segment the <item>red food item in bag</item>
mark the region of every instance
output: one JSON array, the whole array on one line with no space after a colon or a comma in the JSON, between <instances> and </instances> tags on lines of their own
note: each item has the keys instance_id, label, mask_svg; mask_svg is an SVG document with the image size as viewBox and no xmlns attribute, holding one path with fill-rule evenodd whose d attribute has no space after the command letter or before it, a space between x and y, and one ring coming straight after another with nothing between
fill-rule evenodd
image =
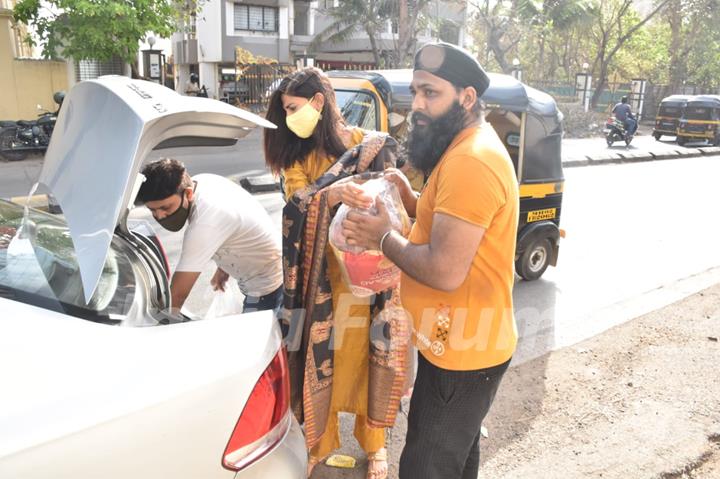
<instances>
[{"instance_id":1,"label":"red food item in bag","mask_svg":"<svg viewBox=\"0 0 720 479\"><path fill-rule=\"evenodd\" d=\"M400 269L380 252L374 251L366 251L359 253L344 252L332 247L340 263L351 291L357 296L366 296L372 294L379 293L397 285L400 279Z\"/></svg>"},{"instance_id":2,"label":"red food item in bag","mask_svg":"<svg viewBox=\"0 0 720 479\"><path fill-rule=\"evenodd\" d=\"M371 250L364 250L356 246L348 245L342 231L341 224L349 209L343 204L330 225L330 245L337 259L345 281L352 293L356 296L363 297L382 292L399 284L401 273L400 269L391 261L385 257L381 251ZM383 178L379 178L362 184L361 188L366 190L370 195L382 197L387 209L394 227L405 235L410 230L410 220L405 210L395 185ZM354 210L363 214L375 214L377 211L373 204L370 210Z\"/></svg>"}]
</instances>

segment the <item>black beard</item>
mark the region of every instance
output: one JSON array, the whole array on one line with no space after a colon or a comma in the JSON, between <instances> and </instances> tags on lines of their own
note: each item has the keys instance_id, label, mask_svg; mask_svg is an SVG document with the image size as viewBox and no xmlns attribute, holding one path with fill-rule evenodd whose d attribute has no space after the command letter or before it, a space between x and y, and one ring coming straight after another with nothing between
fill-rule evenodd
<instances>
[{"instance_id":1,"label":"black beard","mask_svg":"<svg viewBox=\"0 0 720 479\"><path fill-rule=\"evenodd\" d=\"M430 174L457 134L464 128L465 116L465 110L456 99L447 112L436 119L431 118L421 113L412 113L412 123L413 127L408 137L408 158L413 167L423 172L426 176ZM416 123L418 119L424 120L427 125L421 126Z\"/></svg>"}]
</instances>

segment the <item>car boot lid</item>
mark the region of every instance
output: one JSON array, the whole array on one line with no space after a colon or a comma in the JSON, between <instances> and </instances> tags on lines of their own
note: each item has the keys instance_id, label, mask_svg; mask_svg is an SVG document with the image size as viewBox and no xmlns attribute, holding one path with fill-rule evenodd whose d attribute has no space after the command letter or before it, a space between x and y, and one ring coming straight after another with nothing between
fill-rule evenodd
<instances>
[{"instance_id":1,"label":"car boot lid","mask_svg":"<svg viewBox=\"0 0 720 479\"><path fill-rule=\"evenodd\" d=\"M229 144L246 135L255 126L275 128L273 124L259 116L216 100L183 96L159 84L116 75L78 83L66 96L46 154L39 181L49 189L64 212L77 256L86 302L92 297L102 272L114 232L119 225L124 231L126 218L143 179L139 172L149 153L157 149L174 146L186 147Z\"/></svg>"}]
</instances>

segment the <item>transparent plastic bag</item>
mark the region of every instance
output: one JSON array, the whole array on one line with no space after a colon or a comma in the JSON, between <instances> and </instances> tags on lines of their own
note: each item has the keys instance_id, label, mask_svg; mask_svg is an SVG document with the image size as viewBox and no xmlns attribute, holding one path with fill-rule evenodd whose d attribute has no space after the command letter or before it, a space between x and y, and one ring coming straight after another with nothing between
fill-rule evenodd
<instances>
[{"instance_id":1,"label":"transparent plastic bag","mask_svg":"<svg viewBox=\"0 0 720 479\"><path fill-rule=\"evenodd\" d=\"M225 285L225 291L218 290L213 292L213 298L204 319L209 319L226 316L241 314L243 310L243 296L235 279L230 276Z\"/></svg>"},{"instance_id":2,"label":"transparent plastic bag","mask_svg":"<svg viewBox=\"0 0 720 479\"><path fill-rule=\"evenodd\" d=\"M377 197L381 198L386 206L394 229L402 231L405 236L410 228L410 219L402 203L398 190L394 184L381 177L367 181L358 186L373 198L373 205L367 210L350 208L345 205L341 205L331 223L329 233L330 246L338 260L345 281L354 295L360 297L366 297L381 292L398 285L400 280L400 269L378 250L365 250L361 247L348 245L342 231L342 223L349 212L353 211L363 214L377 214L377 209L374 202Z\"/></svg>"}]
</instances>

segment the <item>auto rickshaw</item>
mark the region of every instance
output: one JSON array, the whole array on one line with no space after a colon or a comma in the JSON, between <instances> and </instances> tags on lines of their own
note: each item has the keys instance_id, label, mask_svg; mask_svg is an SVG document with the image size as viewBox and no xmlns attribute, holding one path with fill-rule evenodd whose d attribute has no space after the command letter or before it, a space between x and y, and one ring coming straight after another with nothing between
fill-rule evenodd
<instances>
[{"instance_id":1,"label":"auto rickshaw","mask_svg":"<svg viewBox=\"0 0 720 479\"><path fill-rule=\"evenodd\" d=\"M561 160L562 114L551 96L527 86L510 76L491 73L489 87L482 97L487 109L486 119L491 123L508 150L514 164L520 191L520 216L515 261L516 272L525 280L534 280L542 276L548 266L557 264L560 238L565 236L560 226L564 180ZM409 88L412 78L412 69L367 71L329 71L328 75L336 92L337 102L345 119L352 125L387 132L402 142L407 135L412 98ZM422 175L412 172L408 175L414 188L421 189L423 180Z\"/></svg>"},{"instance_id":2,"label":"auto rickshaw","mask_svg":"<svg viewBox=\"0 0 720 479\"><path fill-rule=\"evenodd\" d=\"M682 146L690 141L700 141L704 140L716 146L720 146L720 95L700 95L692 98L686 104L683 115L679 122L677 130L677 143Z\"/></svg>"},{"instance_id":3,"label":"auto rickshaw","mask_svg":"<svg viewBox=\"0 0 720 479\"><path fill-rule=\"evenodd\" d=\"M664 135L676 136L677 132L678 124L688 100L693 96L685 95L671 95L661 100L656 117L653 133L654 139L659 140Z\"/></svg>"}]
</instances>

